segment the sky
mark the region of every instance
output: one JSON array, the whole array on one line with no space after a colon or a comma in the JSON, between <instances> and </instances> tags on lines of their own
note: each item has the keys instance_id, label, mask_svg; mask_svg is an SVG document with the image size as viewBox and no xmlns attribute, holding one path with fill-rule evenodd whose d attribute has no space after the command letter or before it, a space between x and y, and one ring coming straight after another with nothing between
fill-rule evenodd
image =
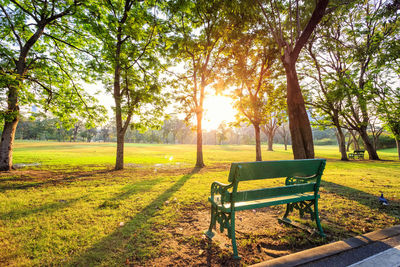
<instances>
[{"instance_id":1,"label":"sky","mask_svg":"<svg viewBox=\"0 0 400 267\"><path fill-rule=\"evenodd\" d=\"M219 95L210 95L205 97L204 105L205 111L203 123L203 129L209 131L215 129L217 129L221 122L225 121L227 123L235 121L235 115L237 111L232 107L232 99L228 97Z\"/></svg>"},{"instance_id":2,"label":"sky","mask_svg":"<svg viewBox=\"0 0 400 267\"><path fill-rule=\"evenodd\" d=\"M209 131L217 129L222 122L229 123L235 121L235 115L237 111L232 107L232 99L226 96L212 94L208 94L205 98L204 103L204 111L203 123L202 125L204 130ZM109 114L109 118L113 118L114 114L111 107L115 106L113 97L109 94L105 93L105 91L102 87L101 83L96 84L86 84L85 88L90 94L94 94L97 90L101 92L97 97L101 105L104 105L107 109ZM175 112L172 108L167 108L167 112ZM184 118L184 115L177 117Z\"/></svg>"}]
</instances>

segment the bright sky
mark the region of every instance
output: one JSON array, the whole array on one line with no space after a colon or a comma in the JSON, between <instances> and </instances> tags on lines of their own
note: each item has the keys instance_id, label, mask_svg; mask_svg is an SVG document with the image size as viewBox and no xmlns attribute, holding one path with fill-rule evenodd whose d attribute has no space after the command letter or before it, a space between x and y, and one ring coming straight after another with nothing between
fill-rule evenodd
<instances>
[{"instance_id":1,"label":"bright sky","mask_svg":"<svg viewBox=\"0 0 400 267\"><path fill-rule=\"evenodd\" d=\"M235 115L237 111L232 107L232 99L228 97L224 96L209 95L205 97L204 106L205 112L203 122L203 129L207 131L217 129L221 122L225 121L227 123L235 121Z\"/></svg>"},{"instance_id":2,"label":"bright sky","mask_svg":"<svg viewBox=\"0 0 400 267\"><path fill-rule=\"evenodd\" d=\"M207 131L214 130L218 128L221 122L225 121L226 123L233 122L235 119L236 110L233 109L232 104L232 99L228 97L214 94L210 94L205 97L204 104L203 129ZM110 94L106 94L102 88L102 84L86 84L86 90L93 94L97 91L100 90L101 93L96 97L99 99L100 104L105 106L109 112L109 116L110 118L114 116L111 107L115 105L115 102Z\"/></svg>"}]
</instances>

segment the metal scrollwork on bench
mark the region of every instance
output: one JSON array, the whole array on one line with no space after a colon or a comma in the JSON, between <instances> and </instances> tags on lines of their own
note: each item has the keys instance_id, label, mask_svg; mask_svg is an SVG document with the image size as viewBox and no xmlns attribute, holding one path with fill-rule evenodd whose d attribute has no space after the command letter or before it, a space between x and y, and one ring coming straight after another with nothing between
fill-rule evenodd
<instances>
[{"instance_id":1,"label":"metal scrollwork on bench","mask_svg":"<svg viewBox=\"0 0 400 267\"><path fill-rule=\"evenodd\" d=\"M312 209L312 206L316 203L314 202L316 201L313 200L309 201L304 201L292 203L287 204L287 209L285 213L284 218L286 218L290 212L291 212L295 209L299 211L300 215L300 217L304 217L304 213L310 214L311 220L314 221L315 219L315 213ZM309 177L287 177L285 184L287 185L304 184L312 181L316 178L317 174L313 176Z\"/></svg>"},{"instance_id":2,"label":"metal scrollwork on bench","mask_svg":"<svg viewBox=\"0 0 400 267\"><path fill-rule=\"evenodd\" d=\"M314 205L314 201L310 201L304 202L306 201L302 201L300 202L292 203L288 204L287 210L289 211L287 212L292 212L294 208L295 209L299 210L300 216L301 218L304 217L304 213L306 213L310 214L312 222L313 221L315 220L315 216L314 212L311 207L312 206Z\"/></svg>"},{"instance_id":3,"label":"metal scrollwork on bench","mask_svg":"<svg viewBox=\"0 0 400 267\"><path fill-rule=\"evenodd\" d=\"M221 233L223 233L225 228L226 229L228 230L228 237L231 238L231 214L229 213L222 212L218 210L215 211L216 220L219 224L220 225L219 229Z\"/></svg>"},{"instance_id":4,"label":"metal scrollwork on bench","mask_svg":"<svg viewBox=\"0 0 400 267\"><path fill-rule=\"evenodd\" d=\"M316 175L308 177L287 177L285 183L286 185L303 184L313 181L316 177Z\"/></svg>"},{"instance_id":5,"label":"metal scrollwork on bench","mask_svg":"<svg viewBox=\"0 0 400 267\"><path fill-rule=\"evenodd\" d=\"M211 235L211 228L216 228L216 222L218 222L220 226L219 229L222 234L226 228L228 231L228 236L230 239L232 234L231 231L231 213L222 212L221 210L217 208L215 204L212 204L211 213L211 221L210 228L207 234ZM225 202L230 196L228 189L232 187L232 184L226 185L218 182L214 182L211 187L211 196L212 202L219 202L223 206Z\"/></svg>"}]
</instances>

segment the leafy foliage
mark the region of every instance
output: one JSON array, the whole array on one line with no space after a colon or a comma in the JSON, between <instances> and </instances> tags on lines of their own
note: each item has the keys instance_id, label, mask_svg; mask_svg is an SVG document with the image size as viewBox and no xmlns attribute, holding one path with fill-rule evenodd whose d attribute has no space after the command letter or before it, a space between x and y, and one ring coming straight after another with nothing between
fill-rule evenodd
<instances>
[{"instance_id":1,"label":"leafy foliage","mask_svg":"<svg viewBox=\"0 0 400 267\"><path fill-rule=\"evenodd\" d=\"M84 62L90 57L90 53L84 50L90 42L83 32L83 26L79 26L76 22L76 15L81 9L81 1L60 1L56 2L28 1L0 1L0 27L5 30L1 32L0 53L0 94L9 97L1 99L3 108L0 115L8 121L19 115L18 111L9 109L4 103L10 101L11 91L16 90L19 106L35 105L57 116L66 127L71 127L80 118L85 117L89 125L103 121L105 111L104 107L98 105L96 99L83 90L83 84L90 81L91 77L84 67Z\"/></svg>"}]
</instances>

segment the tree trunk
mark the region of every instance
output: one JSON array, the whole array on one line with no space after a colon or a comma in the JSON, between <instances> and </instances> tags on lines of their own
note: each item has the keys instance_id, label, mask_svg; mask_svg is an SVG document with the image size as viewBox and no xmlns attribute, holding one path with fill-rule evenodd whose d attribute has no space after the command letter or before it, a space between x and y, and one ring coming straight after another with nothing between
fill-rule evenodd
<instances>
[{"instance_id":1,"label":"tree trunk","mask_svg":"<svg viewBox=\"0 0 400 267\"><path fill-rule=\"evenodd\" d=\"M176 133L173 133L172 137L173 135L173 144L176 144Z\"/></svg>"},{"instance_id":2,"label":"tree trunk","mask_svg":"<svg viewBox=\"0 0 400 267\"><path fill-rule=\"evenodd\" d=\"M261 147L260 136L260 126L258 124L254 124L255 133L256 145L256 161L262 161Z\"/></svg>"},{"instance_id":3,"label":"tree trunk","mask_svg":"<svg viewBox=\"0 0 400 267\"><path fill-rule=\"evenodd\" d=\"M287 149L287 140L288 142L286 135L284 138L284 142L285 152Z\"/></svg>"},{"instance_id":4,"label":"tree trunk","mask_svg":"<svg viewBox=\"0 0 400 267\"><path fill-rule=\"evenodd\" d=\"M337 131L335 131L335 136L337 139L337 143L340 144L339 135ZM340 146L338 146L339 150L340 153Z\"/></svg>"},{"instance_id":5,"label":"tree trunk","mask_svg":"<svg viewBox=\"0 0 400 267\"><path fill-rule=\"evenodd\" d=\"M350 133L349 138L347 144L346 151L349 152L350 146L352 142L353 138L352 140L352 136Z\"/></svg>"},{"instance_id":6,"label":"tree trunk","mask_svg":"<svg viewBox=\"0 0 400 267\"><path fill-rule=\"evenodd\" d=\"M16 80L14 85L9 87L9 90L7 98L8 102L8 106L3 130L1 138L0 147L0 171L9 171L13 168L12 157L12 152L16 129L19 121L18 91L18 81ZM22 75L24 70L18 65L20 69L17 71ZM22 81L19 82L22 83Z\"/></svg>"},{"instance_id":7,"label":"tree trunk","mask_svg":"<svg viewBox=\"0 0 400 267\"><path fill-rule=\"evenodd\" d=\"M15 135L16 129L19 121L19 117L16 117L13 121L5 123L1 138L0 149L0 171L7 171L11 170L13 165L12 160L12 151Z\"/></svg>"},{"instance_id":8,"label":"tree trunk","mask_svg":"<svg viewBox=\"0 0 400 267\"><path fill-rule=\"evenodd\" d=\"M368 151L370 160L380 160L376 151L367 133L366 127L361 127L358 132L359 132L360 136L362 139L366 150Z\"/></svg>"},{"instance_id":9,"label":"tree trunk","mask_svg":"<svg viewBox=\"0 0 400 267\"><path fill-rule=\"evenodd\" d=\"M348 161L348 159L346 149L346 139L345 135L342 130L342 128L340 125L339 118L339 114L338 112L334 112L334 116L332 116L333 122L336 128L337 134L336 132L339 147L339 151L341 154L341 160L344 161Z\"/></svg>"},{"instance_id":10,"label":"tree trunk","mask_svg":"<svg viewBox=\"0 0 400 267\"><path fill-rule=\"evenodd\" d=\"M295 159L310 159L314 158L314 149L311 126L309 121L307 112L306 112L304 100L302 94L298 80L297 73L295 67L295 62L290 62L285 53L285 59L283 59L287 81L287 101L289 117L289 125L292 142L292 148Z\"/></svg>"},{"instance_id":11,"label":"tree trunk","mask_svg":"<svg viewBox=\"0 0 400 267\"><path fill-rule=\"evenodd\" d=\"M337 127L338 139L339 148L341 155L341 160L344 161L348 161L348 159L346 151L346 139L344 134L341 128L342 127L336 126Z\"/></svg>"},{"instance_id":12,"label":"tree trunk","mask_svg":"<svg viewBox=\"0 0 400 267\"><path fill-rule=\"evenodd\" d=\"M400 142L398 138L396 136L395 138L396 144L398 154L398 158L400 161Z\"/></svg>"},{"instance_id":13,"label":"tree trunk","mask_svg":"<svg viewBox=\"0 0 400 267\"><path fill-rule=\"evenodd\" d=\"M121 95L121 87L120 83L121 75L120 54L122 42L121 41L121 34L122 30L121 25L118 30L119 33L117 38L115 58L116 66L115 64L114 79L114 87L113 96L116 104L115 108L116 120L117 142L116 162L115 166L115 170L121 170L124 166L123 162L124 146L124 137L125 133L123 129L122 115L121 100L122 96Z\"/></svg>"},{"instance_id":14,"label":"tree trunk","mask_svg":"<svg viewBox=\"0 0 400 267\"><path fill-rule=\"evenodd\" d=\"M19 121L19 117L18 94L19 88L23 82L24 76L28 70L26 64L26 58L32 47L41 36L48 21L45 24L43 20L39 23L40 25L33 35L29 38L21 50L18 60L16 63L16 71L17 77L13 85L9 86L9 92L7 97L8 107L6 115L11 117L5 120L3 131L0 143L0 171L7 171L12 169L12 152L16 129Z\"/></svg>"},{"instance_id":15,"label":"tree trunk","mask_svg":"<svg viewBox=\"0 0 400 267\"><path fill-rule=\"evenodd\" d=\"M203 159L202 142L203 142L202 139L203 138L202 133L202 119L203 111L198 111L197 113L196 111L197 123L197 154L196 163L195 167L202 168L205 166Z\"/></svg>"},{"instance_id":16,"label":"tree trunk","mask_svg":"<svg viewBox=\"0 0 400 267\"><path fill-rule=\"evenodd\" d=\"M73 129L73 142L76 142L78 133L79 127L74 126L76 127Z\"/></svg>"},{"instance_id":17,"label":"tree trunk","mask_svg":"<svg viewBox=\"0 0 400 267\"><path fill-rule=\"evenodd\" d=\"M272 132L273 131L269 131L267 135L268 143L268 144L267 150L269 151L273 151L273 142L274 136Z\"/></svg>"},{"instance_id":18,"label":"tree trunk","mask_svg":"<svg viewBox=\"0 0 400 267\"><path fill-rule=\"evenodd\" d=\"M122 132L118 132L117 135L117 148L116 161L115 170L120 170L124 168L124 133Z\"/></svg>"},{"instance_id":19,"label":"tree trunk","mask_svg":"<svg viewBox=\"0 0 400 267\"><path fill-rule=\"evenodd\" d=\"M350 132L352 136L354 145L354 150L360 150L359 144L355 133L353 133L355 132L351 130Z\"/></svg>"}]
</instances>

